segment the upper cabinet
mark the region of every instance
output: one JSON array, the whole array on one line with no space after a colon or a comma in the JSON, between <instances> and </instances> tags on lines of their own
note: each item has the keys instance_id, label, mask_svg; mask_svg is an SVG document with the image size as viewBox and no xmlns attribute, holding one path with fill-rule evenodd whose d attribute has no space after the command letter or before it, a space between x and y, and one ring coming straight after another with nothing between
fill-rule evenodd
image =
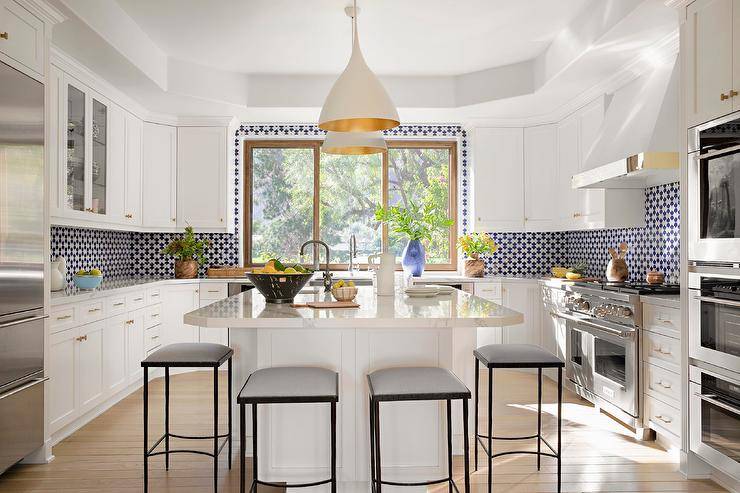
<instances>
[{"instance_id":1,"label":"upper cabinet","mask_svg":"<svg viewBox=\"0 0 740 493\"><path fill-rule=\"evenodd\" d=\"M524 129L524 166L525 230L530 231L551 231L557 229L556 215L553 206L559 199L558 189L555 185L557 177L557 125L542 125Z\"/></svg>"},{"instance_id":2,"label":"upper cabinet","mask_svg":"<svg viewBox=\"0 0 740 493\"><path fill-rule=\"evenodd\" d=\"M476 128L474 136L474 144L473 204L474 230L481 232L506 231L522 231L524 227L524 134L522 128Z\"/></svg>"},{"instance_id":3,"label":"upper cabinet","mask_svg":"<svg viewBox=\"0 0 740 493\"><path fill-rule=\"evenodd\" d=\"M177 148L177 223L180 228L190 225L196 228L225 228L227 215L227 158L228 136L226 127L179 127L178 131Z\"/></svg>"},{"instance_id":4,"label":"upper cabinet","mask_svg":"<svg viewBox=\"0 0 740 493\"><path fill-rule=\"evenodd\" d=\"M45 55L44 26L43 21L36 17L23 7L13 0L0 0L0 61L4 61L20 70L38 78L43 78L45 73L44 66Z\"/></svg>"},{"instance_id":5,"label":"upper cabinet","mask_svg":"<svg viewBox=\"0 0 740 493\"><path fill-rule=\"evenodd\" d=\"M740 109L740 23L740 0L696 0L687 7L687 20L684 26L685 32L685 40L682 44L683 58L686 65L686 108L688 127L696 125Z\"/></svg>"},{"instance_id":6,"label":"upper cabinet","mask_svg":"<svg viewBox=\"0 0 740 493\"><path fill-rule=\"evenodd\" d=\"M143 222L147 227L156 228L174 228L177 223L176 201L177 180L177 127L144 122L143 134Z\"/></svg>"}]
</instances>

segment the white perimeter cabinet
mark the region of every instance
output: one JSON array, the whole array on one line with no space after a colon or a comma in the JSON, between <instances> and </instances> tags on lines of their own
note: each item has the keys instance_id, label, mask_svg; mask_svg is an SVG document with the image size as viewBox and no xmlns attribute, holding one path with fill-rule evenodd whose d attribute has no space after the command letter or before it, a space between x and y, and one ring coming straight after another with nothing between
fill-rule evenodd
<instances>
[{"instance_id":1,"label":"white perimeter cabinet","mask_svg":"<svg viewBox=\"0 0 740 493\"><path fill-rule=\"evenodd\" d=\"M513 326L478 328L478 347L489 344L529 344L542 345L541 324L542 298L539 281L535 279L504 279L494 281L475 283L473 290L475 295L518 311L524 315L524 323Z\"/></svg>"},{"instance_id":2,"label":"white perimeter cabinet","mask_svg":"<svg viewBox=\"0 0 740 493\"><path fill-rule=\"evenodd\" d=\"M105 97L106 92L115 93L107 84L92 78L88 71L77 73L69 60L59 60L60 67L52 64L49 78L51 118L50 194L51 224L139 231L178 231L188 225L205 232L233 232L233 214L229 214L233 207L233 153L229 153L229 135L233 128L231 122L209 122L204 126L180 126L147 120L140 108L132 108L128 101L117 102L116 96Z\"/></svg>"},{"instance_id":3,"label":"white perimeter cabinet","mask_svg":"<svg viewBox=\"0 0 740 493\"><path fill-rule=\"evenodd\" d=\"M574 190L571 185L571 176L585 170L584 163L601 127L605 112L605 98L602 96L555 124L521 128L475 128L473 144L473 229L480 232L521 231L555 231L644 226L644 190Z\"/></svg>"},{"instance_id":4,"label":"white perimeter cabinet","mask_svg":"<svg viewBox=\"0 0 740 493\"><path fill-rule=\"evenodd\" d=\"M686 112L688 126L691 127L740 109L740 20L740 0L696 0L687 7L687 18L683 28L683 41L681 46L686 73Z\"/></svg>"},{"instance_id":5,"label":"white perimeter cabinet","mask_svg":"<svg viewBox=\"0 0 740 493\"><path fill-rule=\"evenodd\" d=\"M50 310L49 363L48 375L50 379L49 421L53 442L57 442L142 385L141 360L163 345L180 342L210 342L228 344L228 329L206 329L183 324L183 314L227 296L227 283L164 281L105 292L95 293L94 297L66 303L54 302Z\"/></svg>"}]
</instances>

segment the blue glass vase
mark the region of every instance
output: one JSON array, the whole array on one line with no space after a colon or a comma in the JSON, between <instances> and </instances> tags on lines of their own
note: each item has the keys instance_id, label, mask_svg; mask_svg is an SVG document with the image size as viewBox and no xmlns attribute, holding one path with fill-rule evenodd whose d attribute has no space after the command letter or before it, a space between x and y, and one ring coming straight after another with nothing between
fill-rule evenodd
<instances>
[{"instance_id":1,"label":"blue glass vase","mask_svg":"<svg viewBox=\"0 0 740 493\"><path fill-rule=\"evenodd\" d=\"M409 241L402 253L401 263L406 276L419 277L423 274L425 266L425 250L423 245L420 240L409 240Z\"/></svg>"}]
</instances>

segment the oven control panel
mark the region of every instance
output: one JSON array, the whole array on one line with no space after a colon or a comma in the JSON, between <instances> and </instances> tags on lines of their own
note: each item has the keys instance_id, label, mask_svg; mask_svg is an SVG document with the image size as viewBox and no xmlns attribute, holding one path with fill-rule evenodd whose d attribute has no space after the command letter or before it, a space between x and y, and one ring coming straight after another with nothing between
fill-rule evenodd
<instances>
[{"instance_id":1,"label":"oven control panel","mask_svg":"<svg viewBox=\"0 0 740 493\"><path fill-rule=\"evenodd\" d=\"M626 304L619 303L605 298L586 296L571 293L564 298L565 306L568 310L593 317L593 318L609 320L628 325L634 325L634 313L632 307Z\"/></svg>"}]
</instances>

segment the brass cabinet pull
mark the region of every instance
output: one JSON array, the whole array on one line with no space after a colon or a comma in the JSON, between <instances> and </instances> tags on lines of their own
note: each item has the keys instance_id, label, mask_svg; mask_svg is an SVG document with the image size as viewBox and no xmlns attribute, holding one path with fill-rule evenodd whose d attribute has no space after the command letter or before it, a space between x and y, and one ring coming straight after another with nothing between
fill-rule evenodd
<instances>
[{"instance_id":1,"label":"brass cabinet pull","mask_svg":"<svg viewBox=\"0 0 740 493\"><path fill-rule=\"evenodd\" d=\"M87 340L87 335L83 335L85 336L80 336L74 339L77 340L75 341L82 342Z\"/></svg>"},{"instance_id":2,"label":"brass cabinet pull","mask_svg":"<svg viewBox=\"0 0 740 493\"><path fill-rule=\"evenodd\" d=\"M577 212L575 213L573 213L573 218L578 218L582 216L582 214Z\"/></svg>"},{"instance_id":3,"label":"brass cabinet pull","mask_svg":"<svg viewBox=\"0 0 740 493\"><path fill-rule=\"evenodd\" d=\"M720 98L721 101L729 100L730 96L724 93L721 93Z\"/></svg>"},{"instance_id":4,"label":"brass cabinet pull","mask_svg":"<svg viewBox=\"0 0 740 493\"><path fill-rule=\"evenodd\" d=\"M159 293L153 293L152 292L151 297L159 297Z\"/></svg>"},{"instance_id":5,"label":"brass cabinet pull","mask_svg":"<svg viewBox=\"0 0 740 493\"><path fill-rule=\"evenodd\" d=\"M739 94L738 92L734 90L730 90L729 95L731 97L739 96L737 95Z\"/></svg>"},{"instance_id":6,"label":"brass cabinet pull","mask_svg":"<svg viewBox=\"0 0 740 493\"><path fill-rule=\"evenodd\" d=\"M125 218L129 219L133 218L133 214L125 214Z\"/></svg>"},{"instance_id":7,"label":"brass cabinet pull","mask_svg":"<svg viewBox=\"0 0 740 493\"><path fill-rule=\"evenodd\" d=\"M159 317L159 314L157 313L155 313L150 316L153 318Z\"/></svg>"},{"instance_id":8,"label":"brass cabinet pull","mask_svg":"<svg viewBox=\"0 0 740 493\"><path fill-rule=\"evenodd\" d=\"M0 34L0 38L7 40L9 39L9 33L7 32L3 32L1 33Z\"/></svg>"},{"instance_id":9,"label":"brass cabinet pull","mask_svg":"<svg viewBox=\"0 0 740 493\"><path fill-rule=\"evenodd\" d=\"M208 290L209 293L219 293L219 290Z\"/></svg>"},{"instance_id":10,"label":"brass cabinet pull","mask_svg":"<svg viewBox=\"0 0 740 493\"><path fill-rule=\"evenodd\" d=\"M62 315L64 316L60 316L56 317L56 320L64 320L72 318L72 315Z\"/></svg>"},{"instance_id":11,"label":"brass cabinet pull","mask_svg":"<svg viewBox=\"0 0 740 493\"><path fill-rule=\"evenodd\" d=\"M138 302L143 301L143 298L139 297L140 298L136 298L132 301Z\"/></svg>"},{"instance_id":12,"label":"brass cabinet pull","mask_svg":"<svg viewBox=\"0 0 740 493\"><path fill-rule=\"evenodd\" d=\"M176 218L171 218L172 223L173 222L176 222Z\"/></svg>"},{"instance_id":13,"label":"brass cabinet pull","mask_svg":"<svg viewBox=\"0 0 740 493\"><path fill-rule=\"evenodd\" d=\"M151 339L154 340L159 338L159 336L157 335L153 336L152 335Z\"/></svg>"},{"instance_id":14,"label":"brass cabinet pull","mask_svg":"<svg viewBox=\"0 0 740 493\"><path fill-rule=\"evenodd\" d=\"M124 302L120 302L118 303L114 303L113 306L115 307L124 306L125 304Z\"/></svg>"},{"instance_id":15,"label":"brass cabinet pull","mask_svg":"<svg viewBox=\"0 0 740 493\"><path fill-rule=\"evenodd\" d=\"M93 308L88 310L88 313L94 313L102 310L99 308Z\"/></svg>"},{"instance_id":16,"label":"brass cabinet pull","mask_svg":"<svg viewBox=\"0 0 740 493\"><path fill-rule=\"evenodd\" d=\"M128 325L130 325L134 323L134 320L127 320L125 323Z\"/></svg>"}]
</instances>

